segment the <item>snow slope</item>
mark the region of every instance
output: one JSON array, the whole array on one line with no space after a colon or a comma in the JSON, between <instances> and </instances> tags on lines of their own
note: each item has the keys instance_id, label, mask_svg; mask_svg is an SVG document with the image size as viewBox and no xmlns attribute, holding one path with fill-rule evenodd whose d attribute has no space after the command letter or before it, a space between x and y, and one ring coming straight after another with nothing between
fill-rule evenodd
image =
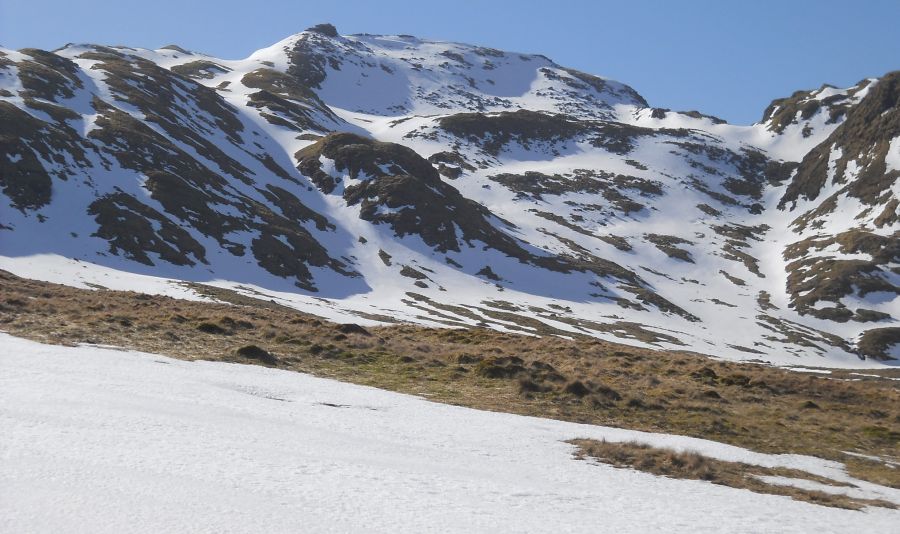
<instances>
[{"instance_id":1,"label":"snow slope","mask_svg":"<svg viewBox=\"0 0 900 534\"><path fill-rule=\"evenodd\" d=\"M674 480L573 459L567 440L580 437L638 441L761 465L795 467L859 485L854 495L898 500L900 492L851 479L831 462L803 456L760 454L708 441L480 411L432 403L423 399L279 370L233 364L179 361L156 355L89 346L69 347L42 345L0 333L0 529L4 532L494 532L895 532L900 513L884 509L842 510L695 481Z\"/></svg>"}]
</instances>

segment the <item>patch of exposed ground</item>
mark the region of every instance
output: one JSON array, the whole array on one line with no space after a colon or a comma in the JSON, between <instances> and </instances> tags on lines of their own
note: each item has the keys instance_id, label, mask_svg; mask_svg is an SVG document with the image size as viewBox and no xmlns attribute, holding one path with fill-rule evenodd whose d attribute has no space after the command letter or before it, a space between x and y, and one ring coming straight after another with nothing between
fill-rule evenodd
<instances>
[{"instance_id":1,"label":"patch of exposed ground","mask_svg":"<svg viewBox=\"0 0 900 534\"><path fill-rule=\"evenodd\" d=\"M693 452L681 452L634 442L612 442L580 439L570 442L578 447L576 454L577 459L590 458L620 468L631 468L657 475L680 479L701 480L720 485L749 490L758 493L788 496L796 500L832 507L859 510L867 506L875 506L896 509L896 504L883 500L861 499L842 494L771 483L760 477L781 477L815 482L829 486L848 486L846 484L800 470L785 468L769 468L738 462L723 461Z\"/></svg>"}]
</instances>

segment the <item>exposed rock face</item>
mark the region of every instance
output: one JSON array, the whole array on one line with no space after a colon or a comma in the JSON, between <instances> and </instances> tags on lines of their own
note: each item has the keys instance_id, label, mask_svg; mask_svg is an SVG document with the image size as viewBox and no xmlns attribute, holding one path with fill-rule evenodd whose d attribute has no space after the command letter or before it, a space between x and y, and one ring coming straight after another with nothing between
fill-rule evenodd
<instances>
[{"instance_id":1,"label":"exposed rock face","mask_svg":"<svg viewBox=\"0 0 900 534\"><path fill-rule=\"evenodd\" d=\"M325 229L325 218L307 207L286 188L296 189L299 180L274 161L271 155L243 137L260 133L246 130L238 111L214 90L186 79L143 58L105 47L91 47L70 58L34 51L14 67L35 74L26 76L25 93L40 98L22 108L0 101L2 149L7 156L0 161L4 192L19 210L37 210L51 201L54 189L52 176L59 180L80 182L93 192L94 199L82 208L98 225L92 235L109 241L109 252L149 266L162 262L184 267L207 263L207 247L199 242L211 238L215 246L239 258L251 253L261 267L277 276L293 279L298 287L315 290L309 266L326 267L351 276L343 262L333 259L302 224L309 221ZM88 74L80 69L79 61L101 75L104 91L87 89ZM115 176L138 176L137 183L117 183ZM260 184L258 173L270 177Z\"/></svg>"},{"instance_id":2,"label":"exposed rock face","mask_svg":"<svg viewBox=\"0 0 900 534\"><path fill-rule=\"evenodd\" d=\"M809 200L817 199L828 182L846 185L846 190L834 194L847 193L869 204L884 204L890 200L891 188L900 177L900 169L887 167L888 154L892 140L900 135L900 71L887 74L871 87L857 105L842 108L840 114L846 117L828 138L803 158L797 171L780 202L782 206L802 198ZM852 162L853 169L847 169Z\"/></svg>"},{"instance_id":3,"label":"exposed rock face","mask_svg":"<svg viewBox=\"0 0 900 534\"><path fill-rule=\"evenodd\" d=\"M405 36L340 36L330 24L321 24L235 62L170 46L154 51L121 47L68 46L54 52L0 49L0 202L0 260L13 263L34 254L51 253L120 270L198 281L224 280L248 291L294 293L293 306L324 305L307 295L319 293L340 313L460 326L478 325L532 333L583 335L753 359L796 357L807 363L900 356L896 332L900 252L900 73L891 73L844 90L827 86L774 101L758 125L737 128L705 114L653 108L628 85L562 67L547 58ZM354 297L369 293L373 296L364 306Z\"/></svg>"},{"instance_id":4,"label":"exposed rock face","mask_svg":"<svg viewBox=\"0 0 900 534\"><path fill-rule=\"evenodd\" d=\"M900 262L900 211L898 207L898 184L900 180L900 165L894 166L900 145L895 139L900 139L900 72L892 72L871 84L861 84L856 87L868 89L855 105L842 107L840 112L844 119L830 135L803 158L779 203L779 207L802 206L791 226L795 232L805 238L786 247L784 254L788 262L788 291L797 310L823 319L866 322L887 320L891 315L861 306L853 310L841 301L846 297L865 300L868 295L890 295L891 300L900 294L900 285L896 284L897 266ZM834 225L835 218L852 219L851 225Z\"/></svg>"},{"instance_id":5,"label":"exposed rock face","mask_svg":"<svg viewBox=\"0 0 900 534\"><path fill-rule=\"evenodd\" d=\"M269 68L259 68L248 73L240 80L245 87L259 90L251 93L247 105L259 110L262 117L272 124L300 131L326 132L335 125L339 125L343 122L324 104L307 84L304 76L298 77Z\"/></svg>"},{"instance_id":6,"label":"exposed rock face","mask_svg":"<svg viewBox=\"0 0 900 534\"><path fill-rule=\"evenodd\" d=\"M804 136L812 135L812 121L817 115L822 114L825 124L839 124L852 106L858 102L857 95L870 84L871 80L864 80L855 86L845 90L841 90L833 86L825 85L814 91L797 91L789 97L774 100L767 108L763 115L762 121L770 131L782 133L791 125L798 125L805 131Z\"/></svg>"},{"instance_id":7,"label":"exposed rock face","mask_svg":"<svg viewBox=\"0 0 900 534\"><path fill-rule=\"evenodd\" d=\"M20 210L34 210L44 206L50 202L52 195L52 181L49 173L42 164L36 152L47 159L51 158L51 146L61 146L69 140L66 132L56 127L48 130L49 135L38 135L43 124L21 109L7 102L0 102L0 150L7 156L0 159L0 170L3 192L9 199L11 206ZM81 146L75 145L70 147L74 151L79 151Z\"/></svg>"},{"instance_id":8,"label":"exposed rock face","mask_svg":"<svg viewBox=\"0 0 900 534\"><path fill-rule=\"evenodd\" d=\"M462 242L471 245L475 240L516 258L525 259L529 256L513 238L494 227L488 220L494 216L490 211L478 203L463 197L456 189L442 181L436 169L427 161L410 149L399 144L379 142L350 133L336 133L327 136L297 153L298 169L313 180L324 193L333 193L338 185L348 206L359 206L361 219L377 224L387 224L393 229L396 236L419 235L426 244L441 252L459 251ZM322 171L322 157L333 162L337 176Z\"/></svg>"},{"instance_id":9,"label":"exposed rock face","mask_svg":"<svg viewBox=\"0 0 900 534\"><path fill-rule=\"evenodd\" d=\"M335 38L338 37L337 29L334 25L327 23L323 23L314 26L307 29L307 32L312 32L321 34L327 37Z\"/></svg>"}]
</instances>

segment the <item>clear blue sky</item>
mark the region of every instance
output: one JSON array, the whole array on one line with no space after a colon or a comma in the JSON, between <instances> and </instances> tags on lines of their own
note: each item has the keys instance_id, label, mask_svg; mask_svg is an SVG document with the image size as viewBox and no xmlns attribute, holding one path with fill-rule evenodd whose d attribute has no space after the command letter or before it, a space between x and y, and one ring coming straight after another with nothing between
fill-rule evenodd
<instances>
[{"instance_id":1,"label":"clear blue sky","mask_svg":"<svg viewBox=\"0 0 900 534\"><path fill-rule=\"evenodd\" d=\"M319 22L333 22L340 33L411 34L425 38L463 42L520 52L543 53L561 64L621 81L635 87L653 106L682 110L697 109L739 124L756 122L771 99L825 83L846 87L864 78L900 68L900 0L780 0L733 0L503 1L445 0L438 2L417 1L259 0L0 0L0 45L11 48L34 47L52 49L71 41L155 48L171 43L226 58L239 58Z\"/></svg>"}]
</instances>

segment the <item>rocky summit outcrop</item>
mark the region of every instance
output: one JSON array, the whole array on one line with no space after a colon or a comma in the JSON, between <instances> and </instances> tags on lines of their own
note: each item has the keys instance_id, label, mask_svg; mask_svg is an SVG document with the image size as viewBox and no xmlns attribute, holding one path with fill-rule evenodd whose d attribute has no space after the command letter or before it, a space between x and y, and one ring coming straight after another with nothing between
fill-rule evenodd
<instances>
[{"instance_id":1,"label":"rocky summit outcrop","mask_svg":"<svg viewBox=\"0 0 900 534\"><path fill-rule=\"evenodd\" d=\"M482 326L539 335L592 336L640 345L686 349L730 358L826 365L900 357L900 234L900 73L891 73L842 89L826 85L773 101L758 124L738 127L697 111L679 112L654 107L626 84L566 68L545 57L406 36L342 35L332 25L320 24L239 60L226 60L172 46L157 50L73 44L56 50L0 50L0 267L39 278L62 272L72 283L101 285L111 271L141 290L136 274L219 285L333 317L457 326Z\"/></svg>"}]
</instances>

